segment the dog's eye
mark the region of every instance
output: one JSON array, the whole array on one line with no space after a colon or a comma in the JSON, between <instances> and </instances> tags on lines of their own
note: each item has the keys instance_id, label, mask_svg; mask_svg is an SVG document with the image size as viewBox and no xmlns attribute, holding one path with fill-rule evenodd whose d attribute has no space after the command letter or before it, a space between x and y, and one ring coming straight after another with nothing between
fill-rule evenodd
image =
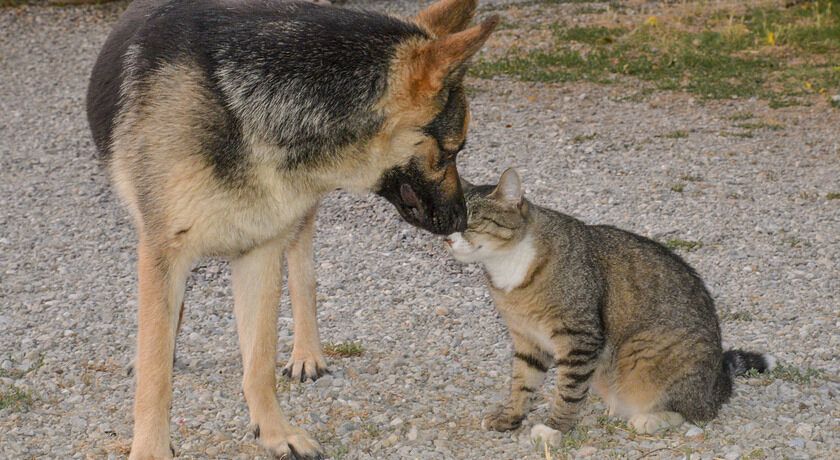
<instances>
[{"instance_id":1,"label":"dog's eye","mask_svg":"<svg viewBox=\"0 0 840 460\"><path fill-rule=\"evenodd\" d=\"M450 163L454 162L457 156L458 152L456 151L452 151L442 150L439 155L436 167L439 169L444 168Z\"/></svg>"},{"instance_id":2,"label":"dog's eye","mask_svg":"<svg viewBox=\"0 0 840 460\"><path fill-rule=\"evenodd\" d=\"M464 141L455 149L443 150L441 157L443 162L448 162L455 161L459 153L464 149L466 145L466 141Z\"/></svg>"}]
</instances>

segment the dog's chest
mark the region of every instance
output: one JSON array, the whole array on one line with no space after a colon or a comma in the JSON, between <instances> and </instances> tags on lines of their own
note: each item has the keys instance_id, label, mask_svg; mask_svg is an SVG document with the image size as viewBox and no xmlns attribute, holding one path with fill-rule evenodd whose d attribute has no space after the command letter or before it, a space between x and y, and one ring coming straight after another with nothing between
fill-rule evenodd
<instances>
[{"instance_id":1,"label":"dog's chest","mask_svg":"<svg viewBox=\"0 0 840 460\"><path fill-rule=\"evenodd\" d=\"M281 239L291 240L295 237L302 218L320 199L320 194L294 179L269 170L256 172L248 181L237 188L216 190L212 193L195 193L190 199L186 196L179 202L181 226L190 229L185 242L204 255L234 256L244 253L270 240Z\"/></svg>"}]
</instances>

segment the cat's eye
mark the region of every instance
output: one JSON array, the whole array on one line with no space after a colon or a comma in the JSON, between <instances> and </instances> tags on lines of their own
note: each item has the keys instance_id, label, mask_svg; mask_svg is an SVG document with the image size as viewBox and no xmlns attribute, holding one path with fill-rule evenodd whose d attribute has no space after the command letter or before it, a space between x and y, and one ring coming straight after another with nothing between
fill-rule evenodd
<instances>
[{"instance_id":1,"label":"cat's eye","mask_svg":"<svg viewBox=\"0 0 840 460\"><path fill-rule=\"evenodd\" d=\"M501 224L501 223L494 219L487 217L482 220L483 225L486 227L493 227L503 229L510 229L510 227Z\"/></svg>"}]
</instances>

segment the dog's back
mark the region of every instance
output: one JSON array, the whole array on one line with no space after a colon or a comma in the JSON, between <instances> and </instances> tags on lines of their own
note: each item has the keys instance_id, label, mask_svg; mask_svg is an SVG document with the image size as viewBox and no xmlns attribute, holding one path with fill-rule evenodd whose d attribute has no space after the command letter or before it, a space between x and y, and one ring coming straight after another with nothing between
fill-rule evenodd
<instances>
[{"instance_id":1,"label":"dog's back","mask_svg":"<svg viewBox=\"0 0 840 460\"><path fill-rule=\"evenodd\" d=\"M140 0L132 3L110 35L94 67L87 98L88 117L98 151L107 158L111 153L114 126L126 100L143 97L143 81L165 66L185 62L199 70L209 93L237 119L277 144L287 146L296 156L286 160L292 165L311 160L314 155L332 151L357 141L358 133L375 131L380 121L370 114L370 107L384 92L390 63L398 44L413 36L425 37L426 33L413 24L380 14L314 5L310 3L256 0L171 0Z\"/></svg>"},{"instance_id":2,"label":"dog's back","mask_svg":"<svg viewBox=\"0 0 840 460\"><path fill-rule=\"evenodd\" d=\"M122 81L123 63L123 58L132 39L145 22L148 16L168 1L165 0L135 0L129 6L111 32L96 61L88 88L86 100L88 122L91 128L95 144L101 155L106 156L110 153L110 140L113 129L113 121L118 111L120 87Z\"/></svg>"}]
</instances>

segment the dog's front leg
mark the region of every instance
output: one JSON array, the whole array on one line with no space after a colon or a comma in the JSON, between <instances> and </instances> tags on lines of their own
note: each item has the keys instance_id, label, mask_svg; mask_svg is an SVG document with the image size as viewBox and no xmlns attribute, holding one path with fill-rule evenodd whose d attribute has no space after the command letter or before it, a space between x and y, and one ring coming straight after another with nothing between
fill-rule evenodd
<instances>
[{"instance_id":1,"label":"dog's front leg","mask_svg":"<svg viewBox=\"0 0 840 460\"><path fill-rule=\"evenodd\" d=\"M302 430L293 427L282 413L275 392L277 310L282 286L282 265L286 239L280 239L262 245L233 261L232 271L235 311L244 371L243 380L244 394L249 407L250 418L260 443L279 458L313 459L320 457L320 445Z\"/></svg>"},{"instance_id":2,"label":"dog's front leg","mask_svg":"<svg viewBox=\"0 0 840 460\"><path fill-rule=\"evenodd\" d=\"M322 352L317 322L316 303L316 280L315 275L313 241L317 207L313 207L307 214L303 221L298 234L287 251L289 274L289 286L294 324L294 343L291 358L282 373L293 380L303 381L308 378L315 380L329 371Z\"/></svg>"},{"instance_id":3,"label":"dog's front leg","mask_svg":"<svg viewBox=\"0 0 840 460\"><path fill-rule=\"evenodd\" d=\"M141 235L138 251L139 303L138 316L138 341L136 363L136 386L134 412L135 421L133 439L130 455L130 460L163 459L173 458L174 453L170 444L169 425L169 414L172 392L172 374L175 337L181 309L190 261L168 254L151 244Z\"/></svg>"}]
</instances>

